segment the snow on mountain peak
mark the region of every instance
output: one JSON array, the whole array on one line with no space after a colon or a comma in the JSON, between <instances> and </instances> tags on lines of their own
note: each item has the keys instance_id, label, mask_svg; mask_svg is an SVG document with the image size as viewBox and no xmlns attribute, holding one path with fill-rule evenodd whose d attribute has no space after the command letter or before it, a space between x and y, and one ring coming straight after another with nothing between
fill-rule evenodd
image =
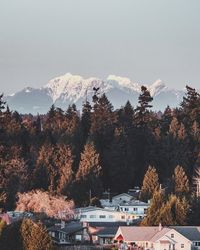
<instances>
[{"instance_id":1,"label":"snow on mountain peak","mask_svg":"<svg viewBox=\"0 0 200 250\"><path fill-rule=\"evenodd\" d=\"M129 78L117 76L115 75L110 75L107 77L107 81L113 85L115 87L122 88L126 88L133 91L140 92L141 88L141 86L137 83L132 82Z\"/></svg>"},{"instance_id":2,"label":"snow on mountain peak","mask_svg":"<svg viewBox=\"0 0 200 250\"><path fill-rule=\"evenodd\" d=\"M168 89L164 83L163 84L162 80L158 79L158 80L154 82L154 83L148 86L147 86L149 91L150 91L151 96L155 96L159 94L160 92Z\"/></svg>"},{"instance_id":3,"label":"snow on mountain peak","mask_svg":"<svg viewBox=\"0 0 200 250\"><path fill-rule=\"evenodd\" d=\"M58 77L57 77L49 81L49 83L44 87L48 89L49 89L49 94L52 98L54 102L59 98L62 97L62 99L68 99L74 101L78 100L79 98L83 97L87 94L85 93L89 93L93 92L93 87L100 87L101 91L106 91L106 90L111 87L98 78L92 77L85 79L81 76L77 75L73 75L69 73L66 74Z\"/></svg>"}]
</instances>

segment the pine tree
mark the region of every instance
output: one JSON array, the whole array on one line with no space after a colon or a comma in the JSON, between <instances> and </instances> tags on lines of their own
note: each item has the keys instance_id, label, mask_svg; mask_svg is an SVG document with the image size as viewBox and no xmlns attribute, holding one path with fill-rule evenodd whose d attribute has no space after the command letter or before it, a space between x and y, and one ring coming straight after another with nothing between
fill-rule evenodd
<instances>
[{"instance_id":1,"label":"pine tree","mask_svg":"<svg viewBox=\"0 0 200 250\"><path fill-rule=\"evenodd\" d=\"M93 143L87 143L84 148L84 150L82 154L81 155L81 160L80 162L78 171L76 175L76 180L79 185L81 185L81 187L78 191L80 200L87 200L88 197L89 199L89 194L91 191L91 196L94 197L99 197L99 196L102 192L102 185L101 181L102 169L100 165L100 162L99 155L96 151Z\"/></svg>"},{"instance_id":2,"label":"pine tree","mask_svg":"<svg viewBox=\"0 0 200 250\"><path fill-rule=\"evenodd\" d=\"M178 134L178 132L180 128L180 126L177 118L175 117L174 116L170 124L169 129L169 133L173 135L174 138L176 138Z\"/></svg>"},{"instance_id":3,"label":"pine tree","mask_svg":"<svg viewBox=\"0 0 200 250\"><path fill-rule=\"evenodd\" d=\"M181 103L182 109L183 107L186 111L192 109L196 108L197 106L200 95L199 94L195 89L187 85L186 86L186 90L187 92L185 97L183 97L183 102Z\"/></svg>"},{"instance_id":4,"label":"pine tree","mask_svg":"<svg viewBox=\"0 0 200 250\"><path fill-rule=\"evenodd\" d=\"M141 88L141 92L142 92L139 97L138 104L139 102L139 107L138 105L136 109L135 120L137 125L141 127L145 126L149 119L149 108L153 107L152 106L150 103L154 100L153 99L150 94L150 93L145 86L142 86Z\"/></svg>"},{"instance_id":5,"label":"pine tree","mask_svg":"<svg viewBox=\"0 0 200 250\"><path fill-rule=\"evenodd\" d=\"M53 250L53 245L50 237L47 231L43 226L41 223L36 223L29 219L24 219L22 222L20 230L21 235L24 249L29 250Z\"/></svg>"},{"instance_id":6,"label":"pine tree","mask_svg":"<svg viewBox=\"0 0 200 250\"><path fill-rule=\"evenodd\" d=\"M152 226L159 225L160 221L160 216L161 208L163 207L164 201L164 196L161 190L159 190L154 192L153 197L150 204L150 207L148 208L146 218L145 216L141 224L144 226Z\"/></svg>"},{"instance_id":7,"label":"pine tree","mask_svg":"<svg viewBox=\"0 0 200 250\"><path fill-rule=\"evenodd\" d=\"M4 101L3 100L3 94L0 94L0 113L1 115L2 111L5 107L6 102Z\"/></svg>"},{"instance_id":8,"label":"pine tree","mask_svg":"<svg viewBox=\"0 0 200 250\"><path fill-rule=\"evenodd\" d=\"M187 176L184 170L181 166L178 165L175 169L174 172L173 180L174 184L174 191L177 196L187 196L189 192L189 181Z\"/></svg>"},{"instance_id":9,"label":"pine tree","mask_svg":"<svg viewBox=\"0 0 200 250\"><path fill-rule=\"evenodd\" d=\"M91 126L91 112L92 108L89 102L87 100L83 105L81 120L81 130L83 139L81 140L83 140L83 144L85 144L89 135Z\"/></svg>"},{"instance_id":10,"label":"pine tree","mask_svg":"<svg viewBox=\"0 0 200 250\"><path fill-rule=\"evenodd\" d=\"M158 190L159 186L159 182L158 175L155 168L150 166L149 167L144 177L142 186L141 190L140 199L146 201L147 201L153 197L153 193L157 190Z\"/></svg>"},{"instance_id":11,"label":"pine tree","mask_svg":"<svg viewBox=\"0 0 200 250\"><path fill-rule=\"evenodd\" d=\"M59 144L55 145L49 145L43 146L40 150L39 155L37 161L37 166L35 172L35 179L39 186L34 187L37 188L42 188L46 189L48 185L48 190L52 192L56 192L55 191L63 193L67 192L67 188L70 184L72 180L73 176L72 166L73 162L73 159L70 147L66 145L62 144Z\"/></svg>"},{"instance_id":12,"label":"pine tree","mask_svg":"<svg viewBox=\"0 0 200 250\"><path fill-rule=\"evenodd\" d=\"M122 128L116 128L115 130L115 134L112 142L109 148L106 152L105 156L107 164L109 168L106 173L107 174L109 175L109 184L111 188L112 192L116 192L118 193L123 192L127 192L127 190L131 187L133 182L134 182L135 176L135 170L136 172L134 161L134 156L132 148L127 137Z\"/></svg>"}]
</instances>

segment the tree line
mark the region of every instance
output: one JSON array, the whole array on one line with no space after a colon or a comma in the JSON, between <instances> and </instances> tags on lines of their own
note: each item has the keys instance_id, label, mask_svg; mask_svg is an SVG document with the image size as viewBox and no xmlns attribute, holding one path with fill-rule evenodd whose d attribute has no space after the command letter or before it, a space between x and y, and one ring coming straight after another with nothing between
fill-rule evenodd
<instances>
[{"instance_id":1,"label":"tree line","mask_svg":"<svg viewBox=\"0 0 200 250\"><path fill-rule=\"evenodd\" d=\"M47 114L38 116L22 115L15 111L11 111L3 100L3 94L0 98L0 206L10 210L15 208L18 192L22 193L37 189L50 192L52 194L62 194L75 201L75 205L87 205L91 202L90 198L95 197L99 198L104 190L110 189L113 193L125 192L130 188L136 186L142 186L144 176L149 166L154 166L159 176L159 183L170 192L173 188L172 177L177 166L181 166L188 179L189 193L193 194L193 177L196 169L200 163L200 94L194 89L186 85L186 94L179 107L175 108L166 107L165 112L156 112L151 110L151 103L153 99L146 87L142 85L137 107L133 107L129 101L123 107L115 110L105 94L99 95L98 89L94 90L93 100L91 104L87 99L83 104L82 110L80 113L74 104L63 110L53 105Z\"/></svg>"}]
</instances>

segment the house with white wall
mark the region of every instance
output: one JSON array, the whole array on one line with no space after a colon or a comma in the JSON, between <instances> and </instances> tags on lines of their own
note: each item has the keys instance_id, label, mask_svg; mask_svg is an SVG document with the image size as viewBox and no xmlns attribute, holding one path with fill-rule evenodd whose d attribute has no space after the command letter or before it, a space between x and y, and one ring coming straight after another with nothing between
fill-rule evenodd
<instances>
[{"instance_id":1,"label":"house with white wall","mask_svg":"<svg viewBox=\"0 0 200 250\"><path fill-rule=\"evenodd\" d=\"M140 219L144 217L145 216L150 205L151 204L147 203L137 200L132 200L125 202L121 202L118 206L118 210L129 214L132 215L132 219Z\"/></svg>"},{"instance_id":2,"label":"house with white wall","mask_svg":"<svg viewBox=\"0 0 200 250\"><path fill-rule=\"evenodd\" d=\"M121 202L127 202L131 200L132 198L133 200L133 196L130 195L126 193L121 193L123 194L119 194L115 196L112 197L112 199L108 193L108 198L106 199L100 199L101 206L106 209L115 210L117 210L118 206Z\"/></svg>"},{"instance_id":3,"label":"house with white wall","mask_svg":"<svg viewBox=\"0 0 200 250\"><path fill-rule=\"evenodd\" d=\"M135 246L143 248L143 250L200 250L199 243L200 235L200 231L199 227L163 227L159 226L155 227L131 227L133 226L127 227L119 227L114 239L118 241L118 242L122 241L128 244L131 244Z\"/></svg>"},{"instance_id":4,"label":"house with white wall","mask_svg":"<svg viewBox=\"0 0 200 250\"><path fill-rule=\"evenodd\" d=\"M115 211L107 209L90 206L91 207L85 207L76 209L75 212L75 219L81 220L79 221L81 222L125 222L129 223L130 217L128 214L121 211Z\"/></svg>"}]
</instances>

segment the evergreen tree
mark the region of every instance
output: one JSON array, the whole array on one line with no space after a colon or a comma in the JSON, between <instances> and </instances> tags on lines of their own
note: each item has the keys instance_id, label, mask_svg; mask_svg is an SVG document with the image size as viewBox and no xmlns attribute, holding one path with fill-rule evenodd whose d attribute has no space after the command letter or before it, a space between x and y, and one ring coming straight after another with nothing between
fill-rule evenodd
<instances>
[{"instance_id":1,"label":"evergreen tree","mask_svg":"<svg viewBox=\"0 0 200 250\"><path fill-rule=\"evenodd\" d=\"M146 201L147 201L153 197L153 193L157 190L159 189L159 182L158 175L155 168L150 166L149 167L144 177L142 186L141 190L140 199Z\"/></svg>"},{"instance_id":2,"label":"evergreen tree","mask_svg":"<svg viewBox=\"0 0 200 250\"><path fill-rule=\"evenodd\" d=\"M91 126L91 112L92 108L89 102L87 100L83 105L81 120L81 129L83 144L85 144L89 135Z\"/></svg>"},{"instance_id":3,"label":"evergreen tree","mask_svg":"<svg viewBox=\"0 0 200 250\"><path fill-rule=\"evenodd\" d=\"M175 169L174 172L173 180L174 182L174 191L177 196L184 196L188 195L189 191L189 181L187 176L184 170L181 166L178 165Z\"/></svg>"},{"instance_id":4,"label":"evergreen tree","mask_svg":"<svg viewBox=\"0 0 200 250\"><path fill-rule=\"evenodd\" d=\"M79 186L80 184L81 186L82 187L78 190L79 194L78 194L80 201L83 200L87 200L87 198L89 198L90 191L92 197L99 197L102 192L102 184L101 180L102 170L101 165L100 167L99 155L96 151L93 143L87 143L84 148L84 150L82 154L81 155L81 160L80 162L78 171L76 175L76 180Z\"/></svg>"},{"instance_id":5,"label":"evergreen tree","mask_svg":"<svg viewBox=\"0 0 200 250\"><path fill-rule=\"evenodd\" d=\"M147 211L147 215L144 218L141 224L144 226L152 226L159 225L160 221L160 211L163 206L164 202L164 196L160 189L159 190L154 192L153 197L151 201L150 206Z\"/></svg>"},{"instance_id":6,"label":"evergreen tree","mask_svg":"<svg viewBox=\"0 0 200 250\"><path fill-rule=\"evenodd\" d=\"M60 193L65 193L72 180L73 176L72 166L73 162L73 159L71 151L69 146L62 144L61 145L57 144L58 145L49 145L43 146L40 150L39 155L37 161L37 167L35 171L35 179L38 184L39 185L34 188L44 188L46 191L47 187L49 191L54 192L56 191Z\"/></svg>"},{"instance_id":7,"label":"evergreen tree","mask_svg":"<svg viewBox=\"0 0 200 250\"><path fill-rule=\"evenodd\" d=\"M136 172L134 161L134 156L133 151L129 142L129 141L122 128L116 128L115 130L115 134L112 142L109 148L106 152L106 156L105 156L107 164L109 167L107 173L109 176L109 181L112 192L116 192L118 193L123 192L127 192L127 190L131 187L133 182L134 182L135 176L135 170Z\"/></svg>"},{"instance_id":8,"label":"evergreen tree","mask_svg":"<svg viewBox=\"0 0 200 250\"><path fill-rule=\"evenodd\" d=\"M164 225L186 225L187 223L189 209L189 205L186 199L184 198L179 198L175 195L170 195L168 200L165 205L161 211L161 212L160 216L163 220L165 215L165 221L168 220L168 223ZM166 209L169 212L167 213L166 214Z\"/></svg>"},{"instance_id":9,"label":"evergreen tree","mask_svg":"<svg viewBox=\"0 0 200 250\"><path fill-rule=\"evenodd\" d=\"M184 114L184 122L189 128L191 125L195 120L200 124L200 120L199 116L200 112L200 95L195 89L188 86L186 86L186 88L187 92L185 97L183 97L183 101L181 104L182 110Z\"/></svg>"},{"instance_id":10,"label":"evergreen tree","mask_svg":"<svg viewBox=\"0 0 200 250\"><path fill-rule=\"evenodd\" d=\"M136 109L135 120L138 126L142 126L143 127L148 122L149 118L149 108L153 107L152 106L150 103L154 100L153 99L150 94L150 93L144 85L143 87L142 85L141 90L142 93L140 94L138 102L139 104Z\"/></svg>"},{"instance_id":11,"label":"evergreen tree","mask_svg":"<svg viewBox=\"0 0 200 250\"><path fill-rule=\"evenodd\" d=\"M52 249L53 250L53 245L50 237L47 231L43 226L41 223L36 223L29 219L24 219L22 222L20 230L21 236L23 240L23 248L27 250L50 250Z\"/></svg>"}]
</instances>

